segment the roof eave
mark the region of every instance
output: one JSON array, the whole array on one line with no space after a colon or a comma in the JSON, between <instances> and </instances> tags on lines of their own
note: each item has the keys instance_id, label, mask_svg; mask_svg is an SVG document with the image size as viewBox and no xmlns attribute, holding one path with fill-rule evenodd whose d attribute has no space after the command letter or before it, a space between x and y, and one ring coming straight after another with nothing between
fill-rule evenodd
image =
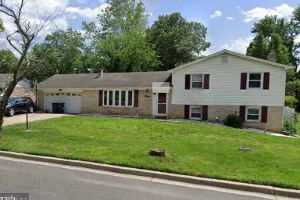
<instances>
[{"instance_id":1,"label":"roof eave","mask_svg":"<svg viewBox=\"0 0 300 200\"><path fill-rule=\"evenodd\" d=\"M294 69L294 67L292 66L285 65L277 63L272 62L270 61L257 58L245 55L224 49L225 50L220 51L210 55L203 58L177 67L168 71L169 73L173 73L173 72L182 68L187 67L194 64L199 63L212 57L214 57L224 53L228 53L228 54L239 57L246 59L247 59L272 65L272 66L277 67L284 68L285 70Z\"/></svg>"}]
</instances>

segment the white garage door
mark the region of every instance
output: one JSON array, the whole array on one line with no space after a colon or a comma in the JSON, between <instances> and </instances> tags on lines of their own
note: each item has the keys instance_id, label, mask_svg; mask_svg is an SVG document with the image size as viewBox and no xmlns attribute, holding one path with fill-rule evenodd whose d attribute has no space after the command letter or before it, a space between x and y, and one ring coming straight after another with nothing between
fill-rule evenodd
<instances>
[{"instance_id":1,"label":"white garage door","mask_svg":"<svg viewBox=\"0 0 300 200\"><path fill-rule=\"evenodd\" d=\"M45 110L48 110L49 112L53 112L52 107L52 103L65 103L65 105L64 109L65 113L76 114L81 113L81 93L46 93L45 96Z\"/></svg>"}]
</instances>

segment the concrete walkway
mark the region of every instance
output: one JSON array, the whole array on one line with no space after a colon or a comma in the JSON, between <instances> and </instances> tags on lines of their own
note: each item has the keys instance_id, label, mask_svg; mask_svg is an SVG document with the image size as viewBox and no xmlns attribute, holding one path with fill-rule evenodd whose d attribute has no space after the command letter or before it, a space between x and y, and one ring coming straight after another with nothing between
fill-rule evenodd
<instances>
[{"instance_id":1,"label":"concrete walkway","mask_svg":"<svg viewBox=\"0 0 300 200\"><path fill-rule=\"evenodd\" d=\"M33 113L28 115L29 122L44 120L49 119L57 118L65 116L69 116L70 115L62 114L53 114L37 113ZM4 120L4 126L16 124L25 123L26 121L26 114L19 114L12 117L6 117Z\"/></svg>"}]
</instances>

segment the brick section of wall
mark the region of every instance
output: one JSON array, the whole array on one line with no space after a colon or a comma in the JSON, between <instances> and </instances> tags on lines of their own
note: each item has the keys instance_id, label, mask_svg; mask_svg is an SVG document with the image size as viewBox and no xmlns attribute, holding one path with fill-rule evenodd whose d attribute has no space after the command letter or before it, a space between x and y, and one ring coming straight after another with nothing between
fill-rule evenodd
<instances>
[{"instance_id":1,"label":"brick section of wall","mask_svg":"<svg viewBox=\"0 0 300 200\"><path fill-rule=\"evenodd\" d=\"M15 88L11 96L14 97L25 96L26 92L26 89L24 88Z\"/></svg>"},{"instance_id":2,"label":"brick section of wall","mask_svg":"<svg viewBox=\"0 0 300 200\"><path fill-rule=\"evenodd\" d=\"M269 106L268 109L268 116L267 123L262 123L248 122L244 123L244 125L245 127L262 129L266 129L270 131L279 132L281 132L283 128L283 107L277 106L279 107L273 106Z\"/></svg>"},{"instance_id":3,"label":"brick section of wall","mask_svg":"<svg viewBox=\"0 0 300 200\"><path fill-rule=\"evenodd\" d=\"M228 115L232 113L236 113L239 114L239 106L208 106L208 120L214 122L222 122L226 117ZM219 119L216 119L217 118Z\"/></svg>"},{"instance_id":4,"label":"brick section of wall","mask_svg":"<svg viewBox=\"0 0 300 200\"><path fill-rule=\"evenodd\" d=\"M15 88L11 96L14 97L18 97L27 96L31 97L31 99L35 102L36 99L35 90L31 89L30 93L26 93L26 89L24 88Z\"/></svg>"},{"instance_id":5,"label":"brick section of wall","mask_svg":"<svg viewBox=\"0 0 300 200\"><path fill-rule=\"evenodd\" d=\"M152 116L152 93L149 89L148 93L144 90L140 90L139 93L139 107L129 107L131 108L123 107L112 107L100 106L98 105L99 91L94 90L96 91L83 91L82 96L82 113L96 113L110 115L121 115L138 116L136 115L145 116Z\"/></svg>"},{"instance_id":6,"label":"brick section of wall","mask_svg":"<svg viewBox=\"0 0 300 200\"><path fill-rule=\"evenodd\" d=\"M35 102L36 102L36 92L35 88L31 88L30 91L29 97Z\"/></svg>"},{"instance_id":7,"label":"brick section of wall","mask_svg":"<svg viewBox=\"0 0 300 200\"><path fill-rule=\"evenodd\" d=\"M37 93L38 101L38 105L41 110L42 110L46 109L44 107L44 92L40 90L37 91L38 95Z\"/></svg>"},{"instance_id":8,"label":"brick section of wall","mask_svg":"<svg viewBox=\"0 0 300 200\"><path fill-rule=\"evenodd\" d=\"M269 106L268 109L268 118L267 123L253 122L246 122L244 123L244 127L255 128L264 130L265 129L270 130L268 131L280 132L282 131L283 123L283 107L277 106ZM209 106L208 109L208 119L209 121L218 122L222 122L228 114L235 113L239 114L239 106ZM218 117L218 120L216 120L216 117Z\"/></svg>"},{"instance_id":9,"label":"brick section of wall","mask_svg":"<svg viewBox=\"0 0 300 200\"><path fill-rule=\"evenodd\" d=\"M168 96L169 100L168 98L168 118L171 119L183 119L184 117L184 105L177 105L171 104L172 100L172 92L170 92Z\"/></svg>"}]
</instances>

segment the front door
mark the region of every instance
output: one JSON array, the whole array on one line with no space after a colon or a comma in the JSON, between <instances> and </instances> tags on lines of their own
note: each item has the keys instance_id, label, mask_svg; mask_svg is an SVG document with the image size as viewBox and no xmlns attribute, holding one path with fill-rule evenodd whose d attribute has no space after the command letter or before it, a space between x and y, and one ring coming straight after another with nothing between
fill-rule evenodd
<instances>
[{"instance_id":1,"label":"front door","mask_svg":"<svg viewBox=\"0 0 300 200\"><path fill-rule=\"evenodd\" d=\"M166 93L158 93L157 96L157 110L156 108L157 113L155 114L160 115L166 115L167 113L167 104L168 100L167 98L168 94Z\"/></svg>"}]
</instances>

